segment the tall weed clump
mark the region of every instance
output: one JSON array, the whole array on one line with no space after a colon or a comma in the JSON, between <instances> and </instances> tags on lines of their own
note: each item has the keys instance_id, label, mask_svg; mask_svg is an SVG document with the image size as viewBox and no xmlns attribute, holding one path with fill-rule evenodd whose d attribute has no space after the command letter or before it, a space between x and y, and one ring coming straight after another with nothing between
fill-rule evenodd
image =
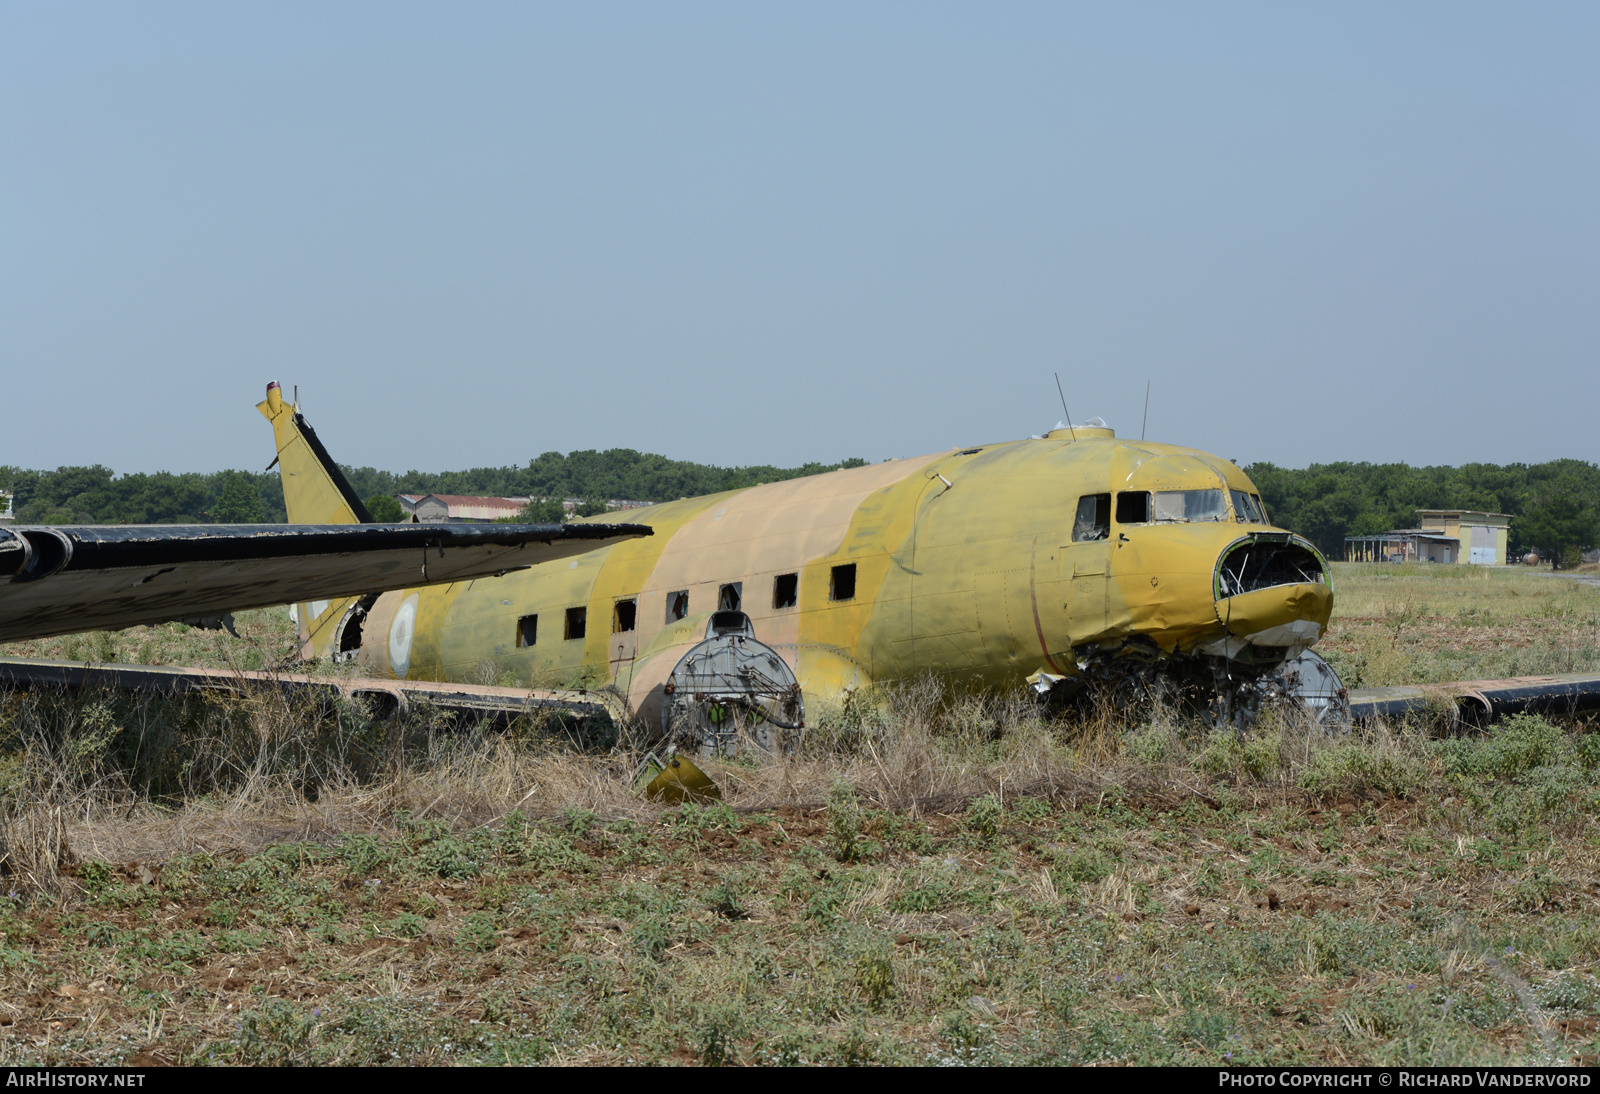
<instances>
[{"instance_id":1,"label":"tall weed clump","mask_svg":"<svg viewBox=\"0 0 1600 1094\"><path fill-rule=\"evenodd\" d=\"M1075 761L1062 726L1047 719L1045 712L1024 693L959 691L931 674L914 679L848 692L840 704L823 709L796 758L755 772L731 771L761 805L827 801L838 781L849 783L865 807L898 809L915 805L955 805L985 793L999 794L1059 778Z\"/></svg>"},{"instance_id":2,"label":"tall weed clump","mask_svg":"<svg viewBox=\"0 0 1600 1094\"><path fill-rule=\"evenodd\" d=\"M14 696L0 710L0 800L26 799L94 805L150 798L179 801L258 788L263 782L286 781L303 788L369 778L382 769L397 741L361 702L263 692L240 696L200 692L168 699L108 692L76 696L41 691Z\"/></svg>"},{"instance_id":3,"label":"tall weed clump","mask_svg":"<svg viewBox=\"0 0 1600 1094\"><path fill-rule=\"evenodd\" d=\"M1600 743L1593 734L1573 735L1538 715L1520 714L1505 719L1478 736L1433 741L1433 751L1441 762L1446 780L1499 834L1515 840L1540 825L1570 825L1583 816L1600 812L1600 800L1591 773L1600 757Z\"/></svg>"}]
</instances>

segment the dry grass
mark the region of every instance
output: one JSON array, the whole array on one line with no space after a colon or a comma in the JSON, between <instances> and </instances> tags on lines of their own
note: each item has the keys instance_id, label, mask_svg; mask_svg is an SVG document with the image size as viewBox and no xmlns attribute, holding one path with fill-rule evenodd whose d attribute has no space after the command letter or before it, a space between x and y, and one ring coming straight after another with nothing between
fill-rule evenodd
<instances>
[{"instance_id":1,"label":"dry grass","mask_svg":"<svg viewBox=\"0 0 1600 1094\"><path fill-rule=\"evenodd\" d=\"M351 708L295 708L273 699L190 704L12 697L6 704L8 897L0 900L0 1062L1017 1062L1494 1063L1585 1057L1600 1019L1600 933L1593 928L1600 849L1588 730L1525 719L1481 739L1436 741L1401 725L1334 740L1286 715L1241 738L1156 710L1130 728L1099 718L1053 722L1020 698L953 696L926 681L830 711L798 757L764 764L707 761L726 803L670 808L640 800L630 786L636 758L591 728L549 722L489 730L415 716L406 724L367 723Z\"/></svg>"},{"instance_id":2,"label":"dry grass","mask_svg":"<svg viewBox=\"0 0 1600 1094\"><path fill-rule=\"evenodd\" d=\"M1434 739L1419 726L1382 724L1331 739L1291 715L1269 717L1247 736L1211 732L1169 710L1055 720L1020 696L955 696L926 681L852 699L823 715L798 756L768 762L706 761L725 802L671 807L641 800L630 785L640 754L605 728L546 719L496 727L457 723L425 709L386 723L358 706L294 704L276 696L153 702L112 695L0 697L0 1063L1094 1063L1594 1063L1600 1018L1600 797L1593 788L1600 743L1593 726L1517 718L1481 737ZM1533 575L1418 574L1340 571L1335 651L1385 644L1415 672L1493 663L1446 660L1465 627L1522 650L1581 639L1589 593Z\"/></svg>"},{"instance_id":3,"label":"dry grass","mask_svg":"<svg viewBox=\"0 0 1600 1094\"><path fill-rule=\"evenodd\" d=\"M219 630L204 630L174 623L0 644L0 656L56 660L115 662L157 665L195 665L246 670L266 669L288 660L295 652L295 630L284 607L236 613L235 622L238 638ZM309 671L296 660L296 671Z\"/></svg>"},{"instance_id":4,"label":"dry grass","mask_svg":"<svg viewBox=\"0 0 1600 1094\"><path fill-rule=\"evenodd\" d=\"M1348 686L1357 688L1600 670L1600 584L1585 575L1553 575L1545 570L1460 566L1335 564L1335 613L1327 635L1317 648L1335 665Z\"/></svg>"}]
</instances>

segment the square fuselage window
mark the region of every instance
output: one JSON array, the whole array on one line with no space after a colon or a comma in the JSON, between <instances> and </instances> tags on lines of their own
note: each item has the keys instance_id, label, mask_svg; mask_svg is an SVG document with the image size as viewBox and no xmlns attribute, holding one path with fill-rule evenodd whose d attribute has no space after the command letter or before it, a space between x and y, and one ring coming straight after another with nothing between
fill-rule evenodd
<instances>
[{"instance_id":1,"label":"square fuselage window","mask_svg":"<svg viewBox=\"0 0 1600 1094\"><path fill-rule=\"evenodd\" d=\"M1141 524L1150 522L1150 493L1142 491L1122 491L1117 494L1116 505L1116 521L1120 524Z\"/></svg>"},{"instance_id":2,"label":"square fuselage window","mask_svg":"<svg viewBox=\"0 0 1600 1094\"><path fill-rule=\"evenodd\" d=\"M616 601L614 609L614 632L618 633L634 631L636 626L636 613L637 605L634 599Z\"/></svg>"},{"instance_id":3,"label":"square fuselage window","mask_svg":"<svg viewBox=\"0 0 1600 1094\"><path fill-rule=\"evenodd\" d=\"M830 600L841 601L853 599L856 594L856 573L857 567L855 563L831 567Z\"/></svg>"},{"instance_id":4,"label":"square fuselage window","mask_svg":"<svg viewBox=\"0 0 1600 1094\"><path fill-rule=\"evenodd\" d=\"M1079 500L1071 537L1073 542L1087 542L1107 539L1109 535L1111 511L1111 494L1103 494L1083 496Z\"/></svg>"},{"instance_id":5,"label":"square fuselage window","mask_svg":"<svg viewBox=\"0 0 1600 1094\"><path fill-rule=\"evenodd\" d=\"M517 626L517 640L516 644L519 648L524 647L531 647L535 645L537 640L538 620L538 614L524 616L519 618Z\"/></svg>"},{"instance_id":6,"label":"square fuselage window","mask_svg":"<svg viewBox=\"0 0 1600 1094\"><path fill-rule=\"evenodd\" d=\"M668 592L666 599L666 623L670 624L683 619L689 614L689 593L685 590Z\"/></svg>"},{"instance_id":7,"label":"square fuselage window","mask_svg":"<svg viewBox=\"0 0 1600 1094\"><path fill-rule=\"evenodd\" d=\"M719 590L718 605L718 611L740 611L742 604L742 583L729 583L721 586Z\"/></svg>"},{"instance_id":8,"label":"square fuselage window","mask_svg":"<svg viewBox=\"0 0 1600 1094\"><path fill-rule=\"evenodd\" d=\"M793 573L776 575L774 581L772 606L776 609L792 608L797 604L798 582L798 573Z\"/></svg>"},{"instance_id":9,"label":"square fuselage window","mask_svg":"<svg viewBox=\"0 0 1600 1094\"><path fill-rule=\"evenodd\" d=\"M586 607L574 607L566 610L565 624L565 639L570 640L586 638Z\"/></svg>"}]
</instances>

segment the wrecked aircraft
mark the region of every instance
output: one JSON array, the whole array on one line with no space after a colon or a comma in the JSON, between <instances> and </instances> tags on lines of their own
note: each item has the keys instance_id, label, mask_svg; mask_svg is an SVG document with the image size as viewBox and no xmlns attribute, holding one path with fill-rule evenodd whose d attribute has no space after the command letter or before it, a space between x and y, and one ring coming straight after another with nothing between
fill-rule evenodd
<instances>
[{"instance_id":1,"label":"wrecked aircraft","mask_svg":"<svg viewBox=\"0 0 1600 1094\"><path fill-rule=\"evenodd\" d=\"M471 715L511 717L535 708L645 722L670 739L664 754L640 770L641 785L664 794L706 794L699 771L671 746L790 751L804 727L806 705L838 700L855 688L935 671L970 687L1030 684L1051 697L1100 693L1123 703L1200 695L1217 720L1244 724L1264 700L1287 696L1327 722L1443 711L1467 725L1523 710L1560 713L1600 708L1600 673L1350 692L1312 649L1332 613L1329 568L1309 543L1270 525L1255 488L1234 464L1187 448L1120 440L1102 423L635 510L643 525L375 525L299 411L272 384L259 410L273 423L291 525L0 529L0 641L176 620L226 626L229 612L297 601L301 657L355 660L365 675L352 679L0 658L0 683L18 687L104 686L167 693L246 686L344 694L390 712L416 702ZM525 684L595 684L578 689L483 686L484 671Z\"/></svg>"},{"instance_id":2,"label":"wrecked aircraft","mask_svg":"<svg viewBox=\"0 0 1600 1094\"><path fill-rule=\"evenodd\" d=\"M1202 693L1217 721L1244 725L1263 701L1289 694L1329 720L1347 717L1344 688L1312 649L1333 610L1329 567L1312 544L1270 524L1255 486L1235 464L1189 448L1121 440L1099 420L1025 440L987 444L656 505L629 514L656 534L499 575L297 605L302 657L353 659L366 677L453 681L514 678L527 686L581 681L612 690L640 718L687 743L727 750L739 737L779 746L803 723L805 705L838 700L857 688L936 672L968 687L1015 686L1027 680L1041 693L1069 697L1095 682L1124 702ZM290 520L334 524L371 520L296 410L273 384L259 410L273 424Z\"/></svg>"}]
</instances>

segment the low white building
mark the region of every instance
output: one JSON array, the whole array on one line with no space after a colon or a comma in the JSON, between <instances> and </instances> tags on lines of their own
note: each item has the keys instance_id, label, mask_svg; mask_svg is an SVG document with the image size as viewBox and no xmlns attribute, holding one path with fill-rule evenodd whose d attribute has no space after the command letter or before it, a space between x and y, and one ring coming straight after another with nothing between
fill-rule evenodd
<instances>
[{"instance_id":1,"label":"low white building","mask_svg":"<svg viewBox=\"0 0 1600 1094\"><path fill-rule=\"evenodd\" d=\"M424 494L401 494L396 499L413 523L492 523L503 518L514 517L531 499L527 497L504 497Z\"/></svg>"},{"instance_id":2,"label":"low white building","mask_svg":"<svg viewBox=\"0 0 1600 1094\"><path fill-rule=\"evenodd\" d=\"M507 497L423 494L400 494L396 498L411 523L489 523L516 516L531 500L542 502L549 499L524 496ZM619 510L645 507L654 503L642 501L611 499L606 502L607 510ZM565 513L572 515L584 500L580 498L565 498L562 503Z\"/></svg>"}]
</instances>

